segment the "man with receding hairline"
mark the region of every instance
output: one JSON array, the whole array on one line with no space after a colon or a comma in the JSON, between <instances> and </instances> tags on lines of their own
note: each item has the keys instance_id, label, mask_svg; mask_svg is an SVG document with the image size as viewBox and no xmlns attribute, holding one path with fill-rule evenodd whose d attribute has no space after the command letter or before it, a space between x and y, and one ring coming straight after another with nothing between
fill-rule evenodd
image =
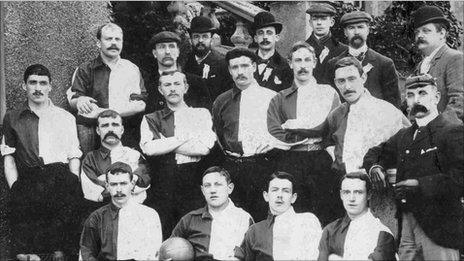
<instances>
[{"instance_id":1,"label":"man with receding hairline","mask_svg":"<svg viewBox=\"0 0 464 261\"><path fill-rule=\"evenodd\" d=\"M123 140L126 145L133 147L137 145L138 137L138 130L141 114L145 109L145 89L143 80L138 67L130 61L120 57L123 46L123 32L120 26L113 23L108 23L99 27L96 35L97 39L97 45L100 51L98 57L78 67L74 73L72 80L72 85L67 94L69 103L72 109L77 110L77 116L78 132L81 148L84 153L98 148L98 137L95 131L96 125L96 118L100 112L108 108L116 111L123 117L126 128L126 133Z\"/></svg>"}]
</instances>

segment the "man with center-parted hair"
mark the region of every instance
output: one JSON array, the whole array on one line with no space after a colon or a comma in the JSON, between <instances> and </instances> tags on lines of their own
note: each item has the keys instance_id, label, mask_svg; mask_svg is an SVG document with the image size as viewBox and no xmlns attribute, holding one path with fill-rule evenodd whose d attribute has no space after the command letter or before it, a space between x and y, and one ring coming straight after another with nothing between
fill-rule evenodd
<instances>
[{"instance_id":1,"label":"man with center-parted hair","mask_svg":"<svg viewBox=\"0 0 464 261\"><path fill-rule=\"evenodd\" d=\"M235 205L229 197L234 188L230 175L226 170L220 167L214 166L207 169L203 174L201 190L207 203L206 207L190 212L181 219L172 232L171 237L181 237L190 241L194 248L196 260L230 260L234 259L234 249L239 246L243 239L245 233L253 222L250 214Z\"/></svg>"},{"instance_id":2,"label":"man with center-parted hair","mask_svg":"<svg viewBox=\"0 0 464 261\"><path fill-rule=\"evenodd\" d=\"M341 180L340 197L346 212L346 216L338 219L325 227L323 231L319 246L319 261L336 260L395 260L395 241L390 229L383 225L379 219L373 216L369 207L369 202L371 195L371 186L368 175L362 172L353 172L345 175Z\"/></svg>"},{"instance_id":3,"label":"man with center-parted hair","mask_svg":"<svg viewBox=\"0 0 464 261\"><path fill-rule=\"evenodd\" d=\"M281 260L313 260L317 258L318 254L317 248L322 231L320 223L317 217L313 214L309 212L301 213L295 213L292 206L297 199L297 191L295 191L295 180L292 174L284 172L277 171L268 177L267 187L263 191L263 196L269 207L269 213L267 219L252 225L246 233L243 241L240 247L236 249L235 255L238 259L248 261Z\"/></svg>"},{"instance_id":4,"label":"man with center-parted hair","mask_svg":"<svg viewBox=\"0 0 464 261\"><path fill-rule=\"evenodd\" d=\"M4 158L4 171L6 180L10 189L10 201L8 207L8 217L12 235L12 253L20 260L36 260L52 254L54 259L59 260L78 254L73 244L77 243L77 225L79 221L74 218L78 213L82 197L78 181L81 153L79 149L75 118L68 112L54 105L48 96L52 90L50 70L41 64L35 64L30 66L25 70L23 88L26 92L27 100L19 109L7 111L3 124L3 138L0 147L1 154Z\"/></svg>"},{"instance_id":5,"label":"man with center-parted hair","mask_svg":"<svg viewBox=\"0 0 464 261\"><path fill-rule=\"evenodd\" d=\"M97 45L100 51L98 57L78 67L74 73L72 80L72 85L67 94L69 103L72 108L77 111L77 122L79 139L81 148L85 154L90 151L98 148L99 142L96 130L96 119L99 113L106 109L111 109L117 111L123 118L124 123L126 127L126 133L123 138L124 143L128 146L132 147L137 145L138 137L138 129L140 122L141 113L145 110L146 105L144 101L146 94L143 80L139 69L136 65L129 61L120 57L123 46L123 33L122 28L113 23L106 23L98 28L96 36L97 40Z\"/></svg>"},{"instance_id":6,"label":"man with center-parted hair","mask_svg":"<svg viewBox=\"0 0 464 261\"><path fill-rule=\"evenodd\" d=\"M143 116L141 127L141 135L140 146L148 161L153 172L151 193L148 197L146 204L155 208L160 214L163 227L164 238L168 238L175 225L181 217L190 211L203 206L202 194L197 190L201 180L199 176L202 172L200 161L204 156L208 155L216 140L216 136L212 129L211 113L205 108L195 108L188 106L184 98L189 88L185 74L176 71L162 74L159 79L158 92L164 97L166 104L165 108Z\"/></svg>"},{"instance_id":7,"label":"man with center-parted hair","mask_svg":"<svg viewBox=\"0 0 464 261\"><path fill-rule=\"evenodd\" d=\"M153 209L134 201L132 197L132 193L135 183L134 177L131 166L122 162L115 162L109 166L105 172L106 180L106 187L111 197L111 202L95 211L88 217L84 224L80 242L80 260L88 261L105 260L156 260L158 251L162 242L161 224L157 212Z\"/></svg>"},{"instance_id":8,"label":"man with center-parted hair","mask_svg":"<svg viewBox=\"0 0 464 261\"><path fill-rule=\"evenodd\" d=\"M96 206L92 210L108 201L110 196L106 188L106 170L112 163L120 161L125 163L131 166L133 172L135 187L133 193L133 198L141 204L147 197L146 192L150 185L150 176L144 158L138 151L125 146L121 143L121 138L124 132L124 128L121 115L113 110L105 110L98 115L96 132L100 136L101 144L99 149L88 152L82 162L81 180L81 184L85 199L89 200L89 205Z\"/></svg>"}]
</instances>

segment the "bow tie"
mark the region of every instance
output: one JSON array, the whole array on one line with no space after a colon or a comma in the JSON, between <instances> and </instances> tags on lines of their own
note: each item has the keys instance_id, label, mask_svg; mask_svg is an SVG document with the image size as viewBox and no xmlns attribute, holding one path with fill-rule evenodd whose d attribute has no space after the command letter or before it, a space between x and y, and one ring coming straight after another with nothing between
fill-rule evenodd
<instances>
[{"instance_id":1,"label":"bow tie","mask_svg":"<svg viewBox=\"0 0 464 261\"><path fill-rule=\"evenodd\" d=\"M355 57L357 60L358 58L358 61L362 62L364 60L365 56L366 53L364 52L360 53L360 54L356 56L352 56Z\"/></svg>"},{"instance_id":2,"label":"bow tie","mask_svg":"<svg viewBox=\"0 0 464 261\"><path fill-rule=\"evenodd\" d=\"M266 59L258 58L258 64L265 63L267 64L269 61L269 59Z\"/></svg>"}]
</instances>

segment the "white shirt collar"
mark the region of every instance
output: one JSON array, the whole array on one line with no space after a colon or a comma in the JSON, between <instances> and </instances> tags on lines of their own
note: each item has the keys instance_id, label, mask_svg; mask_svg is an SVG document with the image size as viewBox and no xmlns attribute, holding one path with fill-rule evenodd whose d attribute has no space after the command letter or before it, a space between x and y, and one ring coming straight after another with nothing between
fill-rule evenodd
<instances>
[{"instance_id":1,"label":"white shirt collar","mask_svg":"<svg viewBox=\"0 0 464 261\"><path fill-rule=\"evenodd\" d=\"M205 56L201 57L200 57L196 55L195 56L196 62L199 64L210 55L211 51L211 49Z\"/></svg>"},{"instance_id":2,"label":"white shirt collar","mask_svg":"<svg viewBox=\"0 0 464 261\"><path fill-rule=\"evenodd\" d=\"M421 127L426 126L428 124L433 120L439 115L437 111L435 111L426 116L422 118L417 118L415 119L418 126Z\"/></svg>"},{"instance_id":3,"label":"white shirt collar","mask_svg":"<svg viewBox=\"0 0 464 261\"><path fill-rule=\"evenodd\" d=\"M363 46L357 49L352 48L354 47L349 46L349 54L351 54L353 56L358 56L362 53L363 53L367 52L368 48L366 44L363 45Z\"/></svg>"},{"instance_id":4,"label":"white shirt collar","mask_svg":"<svg viewBox=\"0 0 464 261\"><path fill-rule=\"evenodd\" d=\"M291 206L287 211L281 214L276 216L275 218L275 222L281 222L285 220L286 221L287 221L295 215L297 213L294 210L293 206Z\"/></svg>"},{"instance_id":5,"label":"white shirt collar","mask_svg":"<svg viewBox=\"0 0 464 261\"><path fill-rule=\"evenodd\" d=\"M213 211L208 208L208 212L210 213L213 218L213 219L219 217L225 216L225 214L229 213L236 207L230 198L228 200L228 204L225 209L224 209L221 211Z\"/></svg>"},{"instance_id":6,"label":"white shirt collar","mask_svg":"<svg viewBox=\"0 0 464 261\"><path fill-rule=\"evenodd\" d=\"M442 44L435 49L434 50L430 55L424 57L426 58L423 59L431 60L437 53L446 43L444 43Z\"/></svg>"}]
</instances>

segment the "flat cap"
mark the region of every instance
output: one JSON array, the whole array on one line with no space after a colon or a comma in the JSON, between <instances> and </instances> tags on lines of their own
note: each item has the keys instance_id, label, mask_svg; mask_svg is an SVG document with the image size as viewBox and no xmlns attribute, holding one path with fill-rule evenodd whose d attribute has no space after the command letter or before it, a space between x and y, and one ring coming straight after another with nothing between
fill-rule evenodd
<instances>
[{"instance_id":1,"label":"flat cap","mask_svg":"<svg viewBox=\"0 0 464 261\"><path fill-rule=\"evenodd\" d=\"M432 85L436 86L436 81L434 77L429 74L422 74L420 75L414 75L410 76L406 79L405 86L406 89L414 89L419 87L423 87L428 85Z\"/></svg>"},{"instance_id":2,"label":"flat cap","mask_svg":"<svg viewBox=\"0 0 464 261\"><path fill-rule=\"evenodd\" d=\"M414 29L415 29L423 25L430 23L443 23L448 29L450 25L450 24L448 20L445 18L444 14L441 9L435 6L433 6L425 5L416 10L412 15L413 25Z\"/></svg>"},{"instance_id":3,"label":"flat cap","mask_svg":"<svg viewBox=\"0 0 464 261\"><path fill-rule=\"evenodd\" d=\"M310 5L310 7L305 12L311 15L318 15L316 14L324 15L328 15L333 16L336 14L336 10L332 4L328 2L315 2Z\"/></svg>"},{"instance_id":4,"label":"flat cap","mask_svg":"<svg viewBox=\"0 0 464 261\"><path fill-rule=\"evenodd\" d=\"M365 22L369 23L372 22L372 18L371 15L365 12L361 11L352 11L354 12L347 13L342 16L340 20L340 22L343 27L350 24L356 23Z\"/></svg>"},{"instance_id":5,"label":"flat cap","mask_svg":"<svg viewBox=\"0 0 464 261\"><path fill-rule=\"evenodd\" d=\"M152 37L150 40L149 44L151 48L154 48L157 43L175 42L178 44L179 44L181 40L179 36L176 33L168 31L162 31L152 36Z\"/></svg>"},{"instance_id":6,"label":"flat cap","mask_svg":"<svg viewBox=\"0 0 464 261\"><path fill-rule=\"evenodd\" d=\"M106 169L106 173L109 173L114 174L119 172L132 174L132 168L127 164L119 161L112 164Z\"/></svg>"}]
</instances>

